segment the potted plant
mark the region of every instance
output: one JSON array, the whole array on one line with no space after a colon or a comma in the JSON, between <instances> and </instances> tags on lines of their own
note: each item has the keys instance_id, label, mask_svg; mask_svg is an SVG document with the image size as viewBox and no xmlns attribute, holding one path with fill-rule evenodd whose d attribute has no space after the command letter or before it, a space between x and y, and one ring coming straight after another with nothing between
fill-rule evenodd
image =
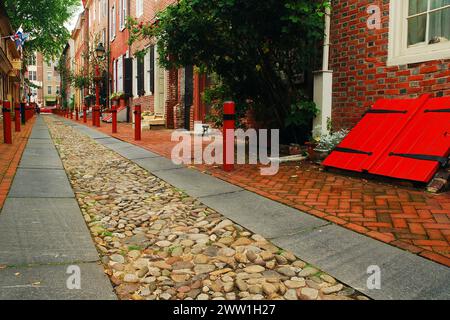
<instances>
[{"instance_id":1,"label":"potted plant","mask_svg":"<svg viewBox=\"0 0 450 320\"><path fill-rule=\"evenodd\" d=\"M307 151L308 155L310 158L314 158L315 156L315 149L317 146L318 142L318 138L311 137L309 141L305 142L305 146L307 147Z\"/></svg>"},{"instance_id":2,"label":"potted plant","mask_svg":"<svg viewBox=\"0 0 450 320\"><path fill-rule=\"evenodd\" d=\"M329 134L321 135L319 140L314 150L314 160L319 162L324 160L335 147L346 137L349 132L349 129L342 129L335 132L330 132Z\"/></svg>"}]
</instances>

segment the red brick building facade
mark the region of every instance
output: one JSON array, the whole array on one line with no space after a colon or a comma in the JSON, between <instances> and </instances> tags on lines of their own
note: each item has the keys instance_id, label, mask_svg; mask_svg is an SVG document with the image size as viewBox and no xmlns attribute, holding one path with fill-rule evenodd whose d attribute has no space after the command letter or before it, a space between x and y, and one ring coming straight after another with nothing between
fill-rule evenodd
<instances>
[{"instance_id":1,"label":"red brick building facade","mask_svg":"<svg viewBox=\"0 0 450 320\"><path fill-rule=\"evenodd\" d=\"M362 115L378 98L393 98L416 97L421 94L430 93L436 96L450 96L450 40L448 36L450 32L450 6L444 1L431 3L427 9L428 0L413 1L403 0L370 1L366 0L341 0L333 2L331 20L330 69L333 73L332 120L336 128L352 128ZM440 42L432 43L437 36ZM421 25L416 26L419 18Z\"/></svg>"}]
</instances>

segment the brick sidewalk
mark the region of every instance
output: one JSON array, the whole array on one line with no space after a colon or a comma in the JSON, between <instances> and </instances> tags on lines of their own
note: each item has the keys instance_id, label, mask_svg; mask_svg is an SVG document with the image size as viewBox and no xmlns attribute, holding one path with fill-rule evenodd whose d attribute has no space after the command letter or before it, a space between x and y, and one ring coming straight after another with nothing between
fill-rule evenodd
<instances>
[{"instance_id":1,"label":"brick sidewalk","mask_svg":"<svg viewBox=\"0 0 450 320\"><path fill-rule=\"evenodd\" d=\"M197 169L261 195L355 231L406 250L450 267L450 193L435 195L419 190L343 176L321 171L320 167L306 163L296 164L281 164L279 174L269 177L260 175L258 166L238 165L232 173L225 173L219 167L200 165L196 166ZM170 141L171 130L142 131L142 141L137 142L133 141L133 130L131 125L120 123L118 127L119 134L111 135L111 125L102 123L101 131L117 138L143 147L166 157L170 157L171 149L177 143Z\"/></svg>"},{"instance_id":2,"label":"brick sidewalk","mask_svg":"<svg viewBox=\"0 0 450 320\"><path fill-rule=\"evenodd\" d=\"M23 152L31 132L35 119L33 117L25 126L21 125L21 132L18 133L14 132L14 123L12 123L13 144L9 145L3 143L4 140L3 135L3 121L0 119L0 209L2 208L8 193L21 158Z\"/></svg>"}]
</instances>

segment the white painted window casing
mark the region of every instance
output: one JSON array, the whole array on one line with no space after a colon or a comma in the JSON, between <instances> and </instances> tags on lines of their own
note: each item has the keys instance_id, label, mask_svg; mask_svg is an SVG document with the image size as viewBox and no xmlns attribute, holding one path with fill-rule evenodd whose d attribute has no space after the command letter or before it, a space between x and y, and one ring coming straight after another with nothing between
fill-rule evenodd
<instances>
[{"instance_id":1,"label":"white painted window casing","mask_svg":"<svg viewBox=\"0 0 450 320\"><path fill-rule=\"evenodd\" d=\"M450 39L448 39L449 30L445 29L450 26L450 0L390 0L390 9L388 57L387 65L391 66L398 65L436 60L446 59L450 58ZM424 40L423 41L411 40L414 37ZM439 37L433 36L437 33L441 34ZM433 43L429 43L435 41L437 37L439 42ZM420 32L420 35L414 34L414 32Z\"/></svg>"},{"instance_id":2,"label":"white painted window casing","mask_svg":"<svg viewBox=\"0 0 450 320\"><path fill-rule=\"evenodd\" d=\"M112 42L115 38L116 32L116 19L117 19L116 15L116 11L114 5L111 9L111 13L110 20L111 18L110 29L110 39Z\"/></svg>"},{"instance_id":3,"label":"white painted window casing","mask_svg":"<svg viewBox=\"0 0 450 320\"><path fill-rule=\"evenodd\" d=\"M138 97L137 88L137 59L136 56L133 60L133 68L132 72L133 78L132 86L133 92L133 97Z\"/></svg>"},{"instance_id":4,"label":"white painted window casing","mask_svg":"<svg viewBox=\"0 0 450 320\"><path fill-rule=\"evenodd\" d=\"M136 17L138 18L142 16L143 12L143 8L144 0L136 0Z\"/></svg>"},{"instance_id":5,"label":"white painted window casing","mask_svg":"<svg viewBox=\"0 0 450 320\"><path fill-rule=\"evenodd\" d=\"M144 90L146 91L146 95L152 95L150 88L150 51L148 50L144 58Z\"/></svg>"},{"instance_id":6,"label":"white painted window casing","mask_svg":"<svg viewBox=\"0 0 450 320\"><path fill-rule=\"evenodd\" d=\"M118 82L117 86L118 90L116 91L120 92L123 92L123 56L119 57L119 58L117 62L118 63L117 68L117 78Z\"/></svg>"},{"instance_id":7,"label":"white painted window casing","mask_svg":"<svg viewBox=\"0 0 450 320\"><path fill-rule=\"evenodd\" d=\"M125 28L127 15L127 0L119 0L119 11L120 9L119 16L119 25L120 31L123 31Z\"/></svg>"}]
</instances>

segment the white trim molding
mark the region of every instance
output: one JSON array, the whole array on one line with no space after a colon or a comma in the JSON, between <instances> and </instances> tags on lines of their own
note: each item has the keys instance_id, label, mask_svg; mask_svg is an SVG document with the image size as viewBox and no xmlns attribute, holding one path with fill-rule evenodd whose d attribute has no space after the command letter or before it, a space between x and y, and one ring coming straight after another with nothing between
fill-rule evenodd
<instances>
[{"instance_id":1,"label":"white trim molding","mask_svg":"<svg viewBox=\"0 0 450 320\"><path fill-rule=\"evenodd\" d=\"M450 59L450 41L446 41L441 43L431 44L424 43L420 45L416 45L408 47L408 23L407 19L408 15L408 5L409 0L390 0L389 25L389 33L388 56L387 65L392 66L423 62L435 60Z\"/></svg>"}]
</instances>

